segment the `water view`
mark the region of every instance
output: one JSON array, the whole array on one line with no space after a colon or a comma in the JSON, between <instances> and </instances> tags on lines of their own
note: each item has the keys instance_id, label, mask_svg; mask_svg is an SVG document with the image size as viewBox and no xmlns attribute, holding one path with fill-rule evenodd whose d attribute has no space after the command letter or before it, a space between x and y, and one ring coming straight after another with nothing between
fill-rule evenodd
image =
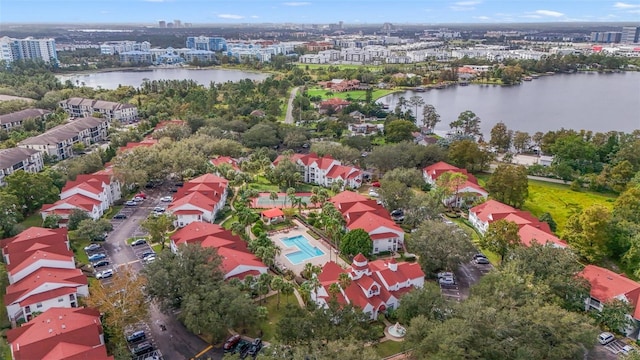
<instances>
[{"instance_id":1,"label":"water view","mask_svg":"<svg viewBox=\"0 0 640 360\"><path fill-rule=\"evenodd\" d=\"M235 82L247 78L260 81L265 79L270 75L263 73L238 70L214 69L195 69L173 68L163 68L161 69L151 69L139 71L116 71L66 75L59 75L58 78L63 82L70 80L75 84L97 88L98 87L105 89L115 89L120 85L138 87L142 84L144 80L178 80L191 79L203 85L207 86L212 82L221 83L230 81Z\"/></svg>"},{"instance_id":2,"label":"water view","mask_svg":"<svg viewBox=\"0 0 640 360\"><path fill-rule=\"evenodd\" d=\"M494 125L502 120L509 129L530 132L555 130L560 128L583 129L602 132L612 130L629 132L640 128L640 72L606 74L583 74L544 76L532 81L509 87L486 85L475 85L452 87L440 90L431 90L421 93L410 91L403 93L395 93L382 98L378 102L389 105L390 111L394 109L400 96L404 96L408 100L411 96L418 95L424 99L425 103L434 105L442 120L435 129L438 133L450 130L449 125L463 111L470 110L476 113L481 119L482 132L487 136ZM422 118L422 109L418 109L418 120Z\"/></svg>"}]
</instances>

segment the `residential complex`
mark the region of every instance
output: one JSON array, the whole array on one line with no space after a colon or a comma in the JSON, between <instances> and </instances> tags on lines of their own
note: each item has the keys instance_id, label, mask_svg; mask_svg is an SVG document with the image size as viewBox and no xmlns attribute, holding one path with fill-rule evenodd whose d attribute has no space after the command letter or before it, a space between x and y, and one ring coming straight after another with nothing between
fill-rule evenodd
<instances>
[{"instance_id":1,"label":"residential complex","mask_svg":"<svg viewBox=\"0 0 640 360\"><path fill-rule=\"evenodd\" d=\"M49 229L37 227L31 227L16 236L1 240L2 254L7 267L9 282L4 299L9 319L14 322L20 319L30 320L34 313L40 313L52 308L62 307L69 308L78 307L78 297L89 296L87 278L80 269L76 269L73 252L70 247L66 229Z\"/></svg>"},{"instance_id":2,"label":"residential complex","mask_svg":"<svg viewBox=\"0 0 640 360\"><path fill-rule=\"evenodd\" d=\"M374 200L369 199L355 192L349 191L343 191L333 197L329 200L344 217L346 224L346 230L351 231L357 229L361 229L368 233L372 241L371 253L376 254L386 252L395 252L403 249L405 231L393 221L390 216L388 210Z\"/></svg>"},{"instance_id":3,"label":"residential complex","mask_svg":"<svg viewBox=\"0 0 640 360\"><path fill-rule=\"evenodd\" d=\"M370 316L371 320L376 320L379 314L398 308L401 296L416 288L423 287L425 274L417 263L397 262L394 258L381 260L369 261L361 254L357 254L349 268L343 269L333 261L326 263L318 276L320 286L311 293L312 300L322 307L327 307L332 297L340 304L351 304L361 309ZM343 286L339 280L341 274L347 274L350 280L348 286ZM331 284L338 284L340 292L334 295L330 290Z\"/></svg>"},{"instance_id":4,"label":"residential complex","mask_svg":"<svg viewBox=\"0 0 640 360\"><path fill-rule=\"evenodd\" d=\"M128 103L122 103L74 97L59 102L59 104L70 116L77 117L89 117L97 113L110 122L116 120L122 123L130 123L138 120L138 108Z\"/></svg>"},{"instance_id":5,"label":"residential complex","mask_svg":"<svg viewBox=\"0 0 640 360\"><path fill-rule=\"evenodd\" d=\"M12 358L17 360L40 359L80 359L103 360L113 360L114 356L108 356L105 344L104 331L101 321L101 315L98 310L87 308L69 308L55 307L45 311L37 317L17 328L8 330L6 334L11 351Z\"/></svg>"},{"instance_id":6,"label":"residential complex","mask_svg":"<svg viewBox=\"0 0 640 360\"><path fill-rule=\"evenodd\" d=\"M55 41L54 39L35 39L31 37L20 39L10 38L5 36L5 37L0 38L0 60L4 60L8 63L19 60L41 60L47 63L58 63Z\"/></svg>"},{"instance_id":7,"label":"residential complex","mask_svg":"<svg viewBox=\"0 0 640 360\"><path fill-rule=\"evenodd\" d=\"M51 215L55 215L60 217L59 226L65 227L69 217L73 211L77 209L86 212L91 219L97 220L117 201L121 199L121 190L120 183L113 176L109 170L104 170L91 174L82 174L77 176L75 180L67 182L60 192L60 200L52 204L44 204L41 210L41 215L43 219Z\"/></svg>"},{"instance_id":8,"label":"residential complex","mask_svg":"<svg viewBox=\"0 0 640 360\"><path fill-rule=\"evenodd\" d=\"M6 131L10 131L19 128L23 127L23 122L29 119L43 119L47 117L52 111L41 109L32 108L2 115L0 115L0 128Z\"/></svg>"},{"instance_id":9,"label":"residential complex","mask_svg":"<svg viewBox=\"0 0 640 360\"><path fill-rule=\"evenodd\" d=\"M22 170L27 172L36 173L42 171L44 165L42 155L42 153L36 150L22 148L18 148L0 149L0 187L7 185L4 178L9 175L17 171Z\"/></svg>"},{"instance_id":10,"label":"residential complex","mask_svg":"<svg viewBox=\"0 0 640 360\"><path fill-rule=\"evenodd\" d=\"M46 155L58 160L66 159L73 155L73 145L81 143L87 146L106 139L109 120L104 118L83 117L55 127L42 134L26 139L18 143L18 147L37 150Z\"/></svg>"},{"instance_id":11,"label":"residential complex","mask_svg":"<svg viewBox=\"0 0 640 360\"><path fill-rule=\"evenodd\" d=\"M175 222L177 227L183 227L195 221L214 222L219 211L224 207L227 196L228 180L212 174L206 174L189 181L184 184L173 197L173 200L166 210L177 218Z\"/></svg>"},{"instance_id":12,"label":"residential complex","mask_svg":"<svg viewBox=\"0 0 640 360\"><path fill-rule=\"evenodd\" d=\"M268 271L268 267L247 249L247 243L238 236L218 225L205 222L197 221L189 224L175 232L171 237L171 250L176 254L180 249L181 245L186 244L197 244L203 248L214 248L218 254L222 259L222 267L225 279L236 278L242 280L248 275L257 276Z\"/></svg>"},{"instance_id":13,"label":"residential complex","mask_svg":"<svg viewBox=\"0 0 640 360\"><path fill-rule=\"evenodd\" d=\"M275 167L281 161L292 161L299 167L302 177L303 182L319 185L325 187L331 187L333 183L341 181L343 190L345 187L354 188L358 188L362 185L363 177L363 173L359 168L351 166L344 166L337 160L328 155L319 158L316 154L313 153L309 154L294 154L290 157L279 155L271 165Z\"/></svg>"},{"instance_id":14,"label":"residential complex","mask_svg":"<svg viewBox=\"0 0 640 360\"><path fill-rule=\"evenodd\" d=\"M623 27L621 35L621 43L631 44L640 42L640 26L626 26L628 27Z\"/></svg>"},{"instance_id":15,"label":"residential complex","mask_svg":"<svg viewBox=\"0 0 640 360\"><path fill-rule=\"evenodd\" d=\"M151 48L151 44L146 41L142 42L130 41L110 41L104 43L100 45L100 51L102 55L109 55L120 54L124 52L135 51L149 51Z\"/></svg>"},{"instance_id":16,"label":"residential complex","mask_svg":"<svg viewBox=\"0 0 640 360\"><path fill-rule=\"evenodd\" d=\"M479 185L477 179L465 169L461 169L444 162L439 162L423 168L423 177L426 183L430 184L433 188L437 188L437 179L445 173L457 174L461 174L464 180L447 190L452 194L443 200L444 205L458 207L462 207L468 204L472 204L480 198L486 199L488 195L487 191Z\"/></svg>"},{"instance_id":17,"label":"residential complex","mask_svg":"<svg viewBox=\"0 0 640 360\"><path fill-rule=\"evenodd\" d=\"M547 223L539 220L528 212L519 210L507 205L494 200L489 200L481 204L470 209L468 218L472 225L482 234L487 231L490 223L502 219L516 223L519 228L519 236L522 244L530 247L532 243L536 242L542 245L548 245L560 248L567 248L567 243L554 235Z\"/></svg>"},{"instance_id":18,"label":"residential complex","mask_svg":"<svg viewBox=\"0 0 640 360\"><path fill-rule=\"evenodd\" d=\"M186 48L194 50L217 51L227 51L227 43L225 38L219 37L191 36L186 38Z\"/></svg>"}]
</instances>

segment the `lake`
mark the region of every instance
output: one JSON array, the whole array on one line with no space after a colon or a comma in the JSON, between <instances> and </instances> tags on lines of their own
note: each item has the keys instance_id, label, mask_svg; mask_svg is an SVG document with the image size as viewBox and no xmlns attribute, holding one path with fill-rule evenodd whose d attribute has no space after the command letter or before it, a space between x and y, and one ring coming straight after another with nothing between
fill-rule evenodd
<instances>
[{"instance_id":1,"label":"lake","mask_svg":"<svg viewBox=\"0 0 640 360\"><path fill-rule=\"evenodd\" d=\"M578 130L582 129L603 132L611 130L629 132L640 128L640 72L628 72L605 74L558 74L551 76L543 76L532 81L513 86L473 85L451 87L439 90L434 89L419 93L411 91L391 94L381 98L377 102L388 105L392 112L400 96L408 100L411 96L418 95L424 99L426 104L432 104L441 116L441 121L436 127L436 133L443 133L450 130L449 123L455 120L462 111L470 110L480 117L482 132L488 142L491 128L498 122L504 122L510 130L526 131L532 134L538 131L546 132L563 128ZM422 118L422 109L418 108L419 125Z\"/></svg>"},{"instance_id":2,"label":"lake","mask_svg":"<svg viewBox=\"0 0 640 360\"><path fill-rule=\"evenodd\" d=\"M151 80L181 80L190 79L208 87L211 82L222 83L230 81L235 82L246 78L261 81L267 78L270 74L238 70L216 69L196 69L174 68L161 68L159 69L151 69L139 71L116 71L74 74L66 75L58 75L59 80L64 83L68 79L74 83L80 85L83 83L87 86L96 88L100 87L104 89L115 89L120 85L127 86L139 87L145 79Z\"/></svg>"}]
</instances>

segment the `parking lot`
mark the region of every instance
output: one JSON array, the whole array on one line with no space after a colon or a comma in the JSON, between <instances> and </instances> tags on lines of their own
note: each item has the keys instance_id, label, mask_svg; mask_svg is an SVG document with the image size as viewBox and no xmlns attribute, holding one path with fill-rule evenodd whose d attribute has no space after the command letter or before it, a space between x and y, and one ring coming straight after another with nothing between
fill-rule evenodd
<instances>
[{"instance_id":1,"label":"parking lot","mask_svg":"<svg viewBox=\"0 0 640 360\"><path fill-rule=\"evenodd\" d=\"M129 349L133 354L135 349L145 342L151 345L151 349L143 354L135 355L134 354L132 358L136 360L158 360L162 359L162 353L158 350L156 342L151 333L151 330L148 324L144 323L139 323L135 325L128 328L125 332L125 337L127 337L127 342ZM133 340L129 341L129 337L133 334L140 331L144 331L144 337L137 337Z\"/></svg>"},{"instance_id":2,"label":"parking lot","mask_svg":"<svg viewBox=\"0 0 640 360\"><path fill-rule=\"evenodd\" d=\"M469 296L471 286L478 282L482 276L492 270L492 264L477 264L473 261L469 261L471 262L460 265L456 272L454 274L454 284L440 283L441 292L445 296L450 299L458 301L466 300Z\"/></svg>"}]
</instances>

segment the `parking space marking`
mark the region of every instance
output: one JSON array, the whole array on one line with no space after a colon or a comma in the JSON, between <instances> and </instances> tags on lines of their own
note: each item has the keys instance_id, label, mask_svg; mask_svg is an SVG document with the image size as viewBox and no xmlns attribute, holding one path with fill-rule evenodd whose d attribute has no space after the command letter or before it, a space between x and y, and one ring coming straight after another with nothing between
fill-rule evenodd
<instances>
[{"instance_id":1,"label":"parking space marking","mask_svg":"<svg viewBox=\"0 0 640 360\"><path fill-rule=\"evenodd\" d=\"M194 360L205 354L207 352L213 348L213 347L214 346L210 345L203 350L194 356L191 360Z\"/></svg>"}]
</instances>

